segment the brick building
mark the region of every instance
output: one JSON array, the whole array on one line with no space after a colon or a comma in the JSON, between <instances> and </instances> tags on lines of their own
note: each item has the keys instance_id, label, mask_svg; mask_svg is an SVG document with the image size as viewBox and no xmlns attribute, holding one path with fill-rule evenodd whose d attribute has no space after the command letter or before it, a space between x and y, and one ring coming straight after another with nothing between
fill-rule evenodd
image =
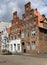
<instances>
[{"instance_id":1,"label":"brick building","mask_svg":"<svg viewBox=\"0 0 47 65\"><path fill-rule=\"evenodd\" d=\"M17 12L16 10L13 14L12 24L10 28L7 29L7 30L9 34L9 41L10 39L9 43L11 43L9 45L11 49L8 49L12 52L21 52L21 36L22 24L22 20L20 19L19 18L17 14ZM19 42L18 43L18 41L19 41Z\"/></svg>"},{"instance_id":2,"label":"brick building","mask_svg":"<svg viewBox=\"0 0 47 65\"><path fill-rule=\"evenodd\" d=\"M44 53L45 52L46 54L47 50L47 20L44 15L40 15L40 13L36 10L38 9L33 9L31 8L31 4L29 1L26 5L25 3L25 14L24 12L22 20L18 18L20 17L17 16L17 12L14 12L13 15L12 25L10 29L10 38L11 40L20 38L21 40L21 44L22 50L23 52L32 53L37 53L41 52Z\"/></svg>"}]
</instances>

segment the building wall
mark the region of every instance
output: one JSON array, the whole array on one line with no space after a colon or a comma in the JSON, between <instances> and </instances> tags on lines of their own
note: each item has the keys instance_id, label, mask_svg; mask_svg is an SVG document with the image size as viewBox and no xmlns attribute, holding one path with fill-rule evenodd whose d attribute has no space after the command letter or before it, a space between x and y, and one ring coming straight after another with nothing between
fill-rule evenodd
<instances>
[{"instance_id":1,"label":"building wall","mask_svg":"<svg viewBox=\"0 0 47 65\"><path fill-rule=\"evenodd\" d=\"M39 52L45 52L46 51L47 52L46 48L47 49L47 44L46 43L47 43L47 39L46 38L47 38L47 33L44 34L43 32L40 32L39 27L41 27L42 28L45 29L42 24L42 23L39 22L42 21L44 18L42 15L40 15L40 13L37 11L37 9L32 9L30 5L30 2L28 2L27 4L25 4L25 13L22 15L23 18L22 18L22 20L21 19L19 19L19 17L17 16L17 12L15 12L13 14L12 24L11 24L12 25L10 29L12 31L10 32L10 40L14 40L14 39L17 39L20 38L21 39L21 47L22 47L22 52L27 52L27 53L39 53ZM40 40L41 35L44 36L44 39L46 39L46 40L44 40L42 41L42 40ZM46 31L47 31L47 28ZM16 38L13 38L16 37ZM17 35L15 36L15 35Z\"/></svg>"},{"instance_id":2,"label":"building wall","mask_svg":"<svg viewBox=\"0 0 47 65\"><path fill-rule=\"evenodd\" d=\"M20 52L22 51L21 46L21 40L19 39L15 39L17 40L12 40L11 42L7 44L7 50L8 50L13 53Z\"/></svg>"},{"instance_id":3,"label":"building wall","mask_svg":"<svg viewBox=\"0 0 47 65\"><path fill-rule=\"evenodd\" d=\"M46 54L47 50L47 30L45 29L39 28L39 51L43 53L45 52ZM41 31L40 32L40 30L41 30Z\"/></svg>"},{"instance_id":4,"label":"building wall","mask_svg":"<svg viewBox=\"0 0 47 65\"><path fill-rule=\"evenodd\" d=\"M32 8L31 10L30 3L27 3L25 7L25 13L23 15L23 28L21 32L24 31L25 36L24 37L22 40L23 43L24 41L26 52L32 53L32 52L36 53L38 50L38 29L37 25L38 21L38 17L34 14L34 10ZM29 42L30 49L28 49L28 45L27 45ZM33 28L35 32L33 33L32 29L33 31ZM35 49L32 49L33 46ZM29 37L28 35L29 32ZM34 44L36 45L31 45Z\"/></svg>"},{"instance_id":5,"label":"building wall","mask_svg":"<svg viewBox=\"0 0 47 65\"><path fill-rule=\"evenodd\" d=\"M16 48L16 52L21 52L21 42L19 42L19 39L21 39L21 32L22 26L21 28L22 22L21 18L20 20L19 17L17 15L17 11L13 13L13 17L12 22L10 29L9 40L9 44L10 42L9 47L9 51L14 52L15 52L14 49L14 44L16 44ZM18 47L17 45L20 44L20 50L18 50L17 51ZM11 49L10 45L11 47L11 43L13 47L13 50L11 50ZM17 40L17 41L16 42L16 40Z\"/></svg>"}]
</instances>

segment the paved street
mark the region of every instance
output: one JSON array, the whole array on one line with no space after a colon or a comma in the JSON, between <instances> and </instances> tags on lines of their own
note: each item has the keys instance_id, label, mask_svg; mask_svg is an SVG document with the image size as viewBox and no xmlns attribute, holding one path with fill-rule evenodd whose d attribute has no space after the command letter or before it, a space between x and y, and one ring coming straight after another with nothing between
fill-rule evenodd
<instances>
[{"instance_id":1,"label":"paved street","mask_svg":"<svg viewBox=\"0 0 47 65\"><path fill-rule=\"evenodd\" d=\"M47 58L42 58L29 56L17 55L11 55L5 56L7 55L3 56L5 55L0 55L0 65L47 65Z\"/></svg>"}]
</instances>

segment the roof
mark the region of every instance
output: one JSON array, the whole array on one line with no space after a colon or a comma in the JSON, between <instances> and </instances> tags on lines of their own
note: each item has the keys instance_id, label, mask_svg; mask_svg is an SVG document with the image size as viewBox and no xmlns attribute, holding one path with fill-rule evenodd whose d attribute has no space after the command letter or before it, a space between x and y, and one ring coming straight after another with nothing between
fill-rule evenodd
<instances>
[{"instance_id":1,"label":"roof","mask_svg":"<svg viewBox=\"0 0 47 65\"><path fill-rule=\"evenodd\" d=\"M46 29L47 29L46 26L45 28L43 24L44 22L47 23L47 19L45 18L44 20L44 18L35 8L34 13L37 17L38 15L38 27L40 27ZM42 21L43 21L43 23L39 22Z\"/></svg>"}]
</instances>

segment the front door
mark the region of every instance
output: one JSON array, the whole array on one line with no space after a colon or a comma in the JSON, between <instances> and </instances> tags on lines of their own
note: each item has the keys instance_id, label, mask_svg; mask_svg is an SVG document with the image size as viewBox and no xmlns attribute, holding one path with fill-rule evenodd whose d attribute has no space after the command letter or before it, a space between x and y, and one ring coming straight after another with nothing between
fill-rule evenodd
<instances>
[{"instance_id":1,"label":"front door","mask_svg":"<svg viewBox=\"0 0 47 65\"><path fill-rule=\"evenodd\" d=\"M25 53L26 51L24 44L24 42L22 42L22 52Z\"/></svg>"}]
</instances>

